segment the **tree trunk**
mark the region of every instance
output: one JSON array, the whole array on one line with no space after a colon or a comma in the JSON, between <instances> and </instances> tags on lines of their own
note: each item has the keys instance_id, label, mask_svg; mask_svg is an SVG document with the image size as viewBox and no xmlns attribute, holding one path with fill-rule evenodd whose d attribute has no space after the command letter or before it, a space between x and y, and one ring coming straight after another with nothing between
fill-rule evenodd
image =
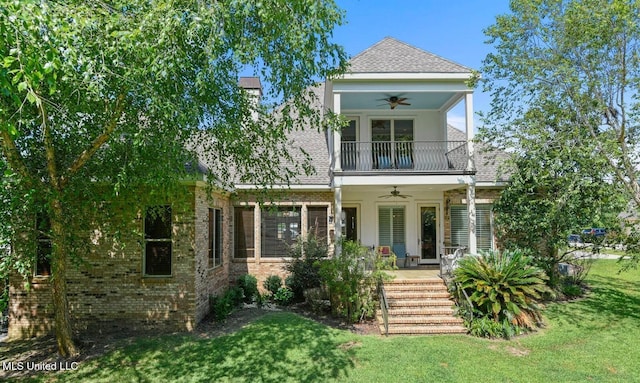
<instances>
[{"instance_id":1,"label":"tree trunk","mask_svg":"<svg viewBox=\"0 0 640 383\"><path fill-rule=\"evenodd\" d=\"M69 316L69 308L67 296L66 271L67 263L67 241L65 233L65 226L63 222L63 210L61 201L56 197L51 201L52 213L50 218L52 234L52 253L51 257L52 275L51 283L55 323L55 331L58 350L59 354L64 357L72 357L78 355L79 352L72 338L72 334Z\"/></svg>"}]
</instances>

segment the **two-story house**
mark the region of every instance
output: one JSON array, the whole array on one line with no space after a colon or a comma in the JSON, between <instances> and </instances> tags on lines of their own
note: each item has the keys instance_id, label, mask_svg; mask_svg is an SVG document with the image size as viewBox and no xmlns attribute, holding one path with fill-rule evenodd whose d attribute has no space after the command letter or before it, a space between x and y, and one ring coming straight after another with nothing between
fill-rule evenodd
<instances>
[{"instance_id":1,"label":"two-story house","mask_svg":"<svg viewBox=\"0 0 640 383\"><path fill-rule=\"evenodd\" d=\"M343 237L370 246L389 246L399 258L412 254L419 264L437 264L449 245L464 245L473 253L494 248L491 205L502 184L495 166L481 148L474 148L473 89L467 85L474 74L471 69L392 38L385 38L351 59L349 72L340 78L330 79L316 89L320 101L318 107L345 116L349 123L340 131L318 131L316 127L292 134L292 142L312 155L316 172L313 177L299 177L285 192L275 214L272 209L261 209L255 204L236 205L235 224L234 276L248 271L264 277L280 270L286 242L292 243L298 234L304 235L319 224L323 233L329 233L329 240ZM447 113L462 102L466 118L464 132L453 127L447 121ZM238 184L237 189L250 191L254 186Z\"/></svg>"},{"instance_id":2,"label":"two-story house","mask_svg":"<svg viewBox=\"0 0 640 383\"><path fill-rule=\"evenodd\" d=\"M209 297L220 293L241 275L247 273L257 276L260 284L271 274L283 275L288 245L312 232L331 244L343 237L370 246L388 246L401 258L408 254L420 264L437 264L449 245L466 245L470 253L494 247L491 206L501 187L495 165L489 163L480 147L474 147L473 90L467 84L473 73L471 69L391 38L386 38L352 58L350 71L342 77L327 80L314 89L317 109L343 115L349 122L341 131L328 131L316 126L289 133L291 147L302 149L310 156L315 174L300 175L288 185L272 185L278 192L270 206L258 204L255 185L237 183L233 194L226 191L211 192L204 181L187 181L182 201L164 201L161 210L167 219L158 220L147 214L148 206L128 206L132 213L131 226L125 237L126 246L115 246L111 235L96 227L94 231L104 234L95 240L81 265L68 270L70 313L75 330L115 331L119 329L192 330L209 312ZM10 291L10 336L17 338L47 333L53 326L48 275L37 266L31 281L32 289L26 293L21 287L23 280L12 278ZM462 102L466 122L463 130L452 127L447 120L448 112ZM244 79L239 83L258 97L261 93L259 79ZM264 164L268 166L287 166L282 164Z\"/></svg>"}]
</instances>

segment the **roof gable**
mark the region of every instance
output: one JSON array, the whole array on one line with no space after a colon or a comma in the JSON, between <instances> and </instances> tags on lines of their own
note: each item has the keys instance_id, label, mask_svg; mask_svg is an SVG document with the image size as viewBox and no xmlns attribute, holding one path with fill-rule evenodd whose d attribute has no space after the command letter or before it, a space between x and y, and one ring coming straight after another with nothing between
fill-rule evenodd
<instances>
[{"instance_id":1,"label":"roof gable","mask_svg":"<svg viewBox=\"0 0 640 383\"><path fill-rule=\"evenodd\" d=\"M352 58L350 61L350 73L472 73L471 69L431 53L415 47L390 37L385 38Z\"/></svg>"}]
</instances>

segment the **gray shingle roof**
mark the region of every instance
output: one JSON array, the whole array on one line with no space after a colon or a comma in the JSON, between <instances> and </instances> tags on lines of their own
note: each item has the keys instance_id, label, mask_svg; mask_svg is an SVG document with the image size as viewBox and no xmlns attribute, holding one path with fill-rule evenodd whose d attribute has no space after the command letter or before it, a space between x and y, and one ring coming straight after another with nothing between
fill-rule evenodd
<instances>
[{"instance_id":1,"label":"gray shingle roof","mask_svg":"<svg viewBox=\"0 0 640 383\"><path fill-rule=\"evenodd\" d=\"M502 182L507 181L509 177L500 167L508 158L509 154L501 150L496 149L489 144L480 142L475 144L474 149L474 159L476 170L476 182ZM448 124L448 129L447 133L449 141L466 141L466 134L460 130Z\"/></svg>"},{"instance_id":2,"label":"gray shingle roof","mask_svg":"<svg viewBox=\"0 0 640 383\"><path fill-rule=\"evenodd\" d=\"M262 86L259 78L257 77L240 77L239 82L238 81L239 86L245 89L262 89Z\"/></svg>"},{"instance_id":3,"label":"gray shingle roof","mask_svg":"<svg viewBox=\"0 0 640 383\"><path fill-rule=\"evenodd\" d=\"M349 71L352 73L471 73L471 69L431 53L415 47L390 37L385 38L352 58L350 61L351 66Z\"/></svg>"}]
</instances>

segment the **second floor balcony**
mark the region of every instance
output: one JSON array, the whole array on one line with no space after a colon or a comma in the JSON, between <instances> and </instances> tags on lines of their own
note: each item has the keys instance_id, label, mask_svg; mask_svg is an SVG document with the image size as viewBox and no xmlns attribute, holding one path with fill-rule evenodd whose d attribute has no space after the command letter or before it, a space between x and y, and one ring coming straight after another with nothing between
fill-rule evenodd
<instances>
[{"instance_id":1,"label":"second floor balcony","mask_svg":"<svg viewBox=\"0 0 640 383\"><path fill-rule=\"evenodd\" d=\"M373 172L377 173L392 172L438 173L442 174L463 172L467 169L468 161L467 141L375 141L371 142L355 141L341 142L341 168L343 172Z\"/></svg>"}]
</instances>

